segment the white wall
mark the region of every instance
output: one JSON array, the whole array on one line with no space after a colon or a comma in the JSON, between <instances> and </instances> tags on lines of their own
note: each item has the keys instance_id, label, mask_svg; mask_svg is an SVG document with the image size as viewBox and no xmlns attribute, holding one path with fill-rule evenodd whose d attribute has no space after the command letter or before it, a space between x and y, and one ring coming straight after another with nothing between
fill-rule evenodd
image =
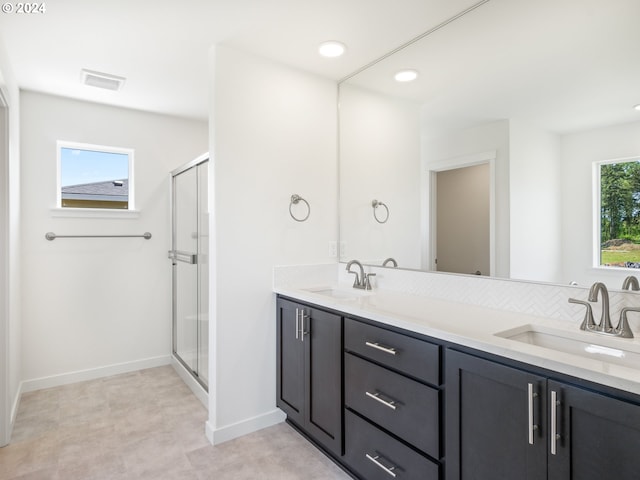
<instances>
[{"instance_id":1,"label":"white wall","mask_svg":"<svg viewBox=\"0 0 640 480\"><path fill-rule=\"evenodd\" d=\"M170 353L171 302L170 263L166 254L170 242L168 172L204 152L208 149L207 123L117 108L28 92L21 92L22 202L22 245L23 299L23 338L22 373L26 390L166 362ZM62 218L51 215L56 202L56 140L134 148L135 154L136 207L140 211L139 218ZM48 242L43 235L50 231L60 234L141 234L146 231L152 232L152 239L59 239Z\"/></svg>"},{"instance_id":2,"label":"white wall","mask_svg":"<svg viewBox=\"0 0 640 480\"><path fill-rule=\"evenodd\" d=\"M620 288L624 278L630 272L621 270L593 268L593 221L592 172L593 162L607 160L640 156L640 122L615 126L566 135L561 138L562 166L562 215L563 221L562 240L563 275L570 280L576 281L582 285L589 285L596 281L605 281L610 288Z\"/></svg>"},{"instance_id":3,"label":"white wall","mask_svg":"<svg viewBox=\"0 0 640 480\"><path fill-rule=\"evenodd\" d=\"M8 130L5 139L9 144L2 147L4 151L0 155L0 234L2 238L0 243L0 328L0 447L8 442L17 409L20 393L21 349L21 310L20 299L21 295L20 262L20 180L19 131L19 92L2 39L0 37L0 87L4 98L8 105L8 114L5 119Z\"/></svg>"},{"instance_id":4,"label":"white wall","mask_svg":"<svg viewBox=\"0 0 640 480\"><path fill-rule=\"evenodd\" d=\"M510 187L510 278L552 282L563 282L562 274L561 243L560 141L558 136L541 130L516 120L510 120L510 146L509 163Z\"/></svg>"},{"instance_id":5,"label":"white wall","mask_svg":"<svg viewBox=\"0 0 640 480\"><path fill-rule=\"evenodd\" d=\"M380 264L388 257L395 257L400 267L419 269L421 265L421 228L420 115L420 107L417 103L381 95L344 83L340 88L340 233L343 252L342 260L356 259L369 263ZM371 203L375 198L389 207L389 220L382 225L375 220ZM381 219L386 218L386 210L380 206L376 215Z\"/></svg>"},{"instance_id":6,"label":"white wall","mask_svg":"<svg viewBox=\"0 0 640 480\"><path fill-rule=\"evenodd\" d=\"M434 137L427 131L422 131L422 142L423 170L425 175L431 164L436 163L441 167L450 161L454 165L463 157L472 156L490 151L496 151L495 166L495 268L494 275L508 278L510 274L509 256L510 240L509 177L509 122L504 120L479 125Z\"/></svg>"},{"instance_id":7,"label":"white wall","mask_svg":"<svg viewBox=\"0 0 640 480\"><path fill-rule=\"evenodd\" d=\"M336 145L336 84L330 81L224 47L218 47L211 52L212 79L211 132L213 202L212 251L216 251L211 270L211 375L208 432L210 440L217 443L281 420L282 414L276 409L275 297L272 291L273 265L314 263L332 261L328 255L328 243L337 238ZM294 192L307 199L311 207L311 215L305 223L293 221L288 212L290 197Z\"/></svg>"}]
</instances>

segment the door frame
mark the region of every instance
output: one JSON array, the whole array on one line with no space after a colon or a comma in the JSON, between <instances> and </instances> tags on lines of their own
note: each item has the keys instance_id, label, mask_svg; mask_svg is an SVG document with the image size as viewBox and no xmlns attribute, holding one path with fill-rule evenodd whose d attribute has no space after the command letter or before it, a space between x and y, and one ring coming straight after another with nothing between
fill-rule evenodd
<instances>
[{"instance_id":1,"label":"door frame","mask_svg":"<svg viewBox=\"0 0 640 480\"><path fill-rule=\"evenodd\" d=\"M426 164L425 196L424 200L425 204L426 220L423 214L423 235L422 270L437 271L436 261L437 257L437 173L445 171L484 164L489 164L489 245L489 254L490 276L495 275L496 259L495 250L496 246L495 237L496 224L495 195L496 184L495 175L495 165L497 154L496 149L475 154L466 155Z\"/></svg>"},{"instance_id":2,"label":"door frame","mask_svg":"<svg viewBox=\"0 0 640 480\"><path fill-rule=\"evenodd\" d=\"M0 281L0 408L0 447L4 446L9 443L12 427L12 404L10 382L10 357L11 353L9 341L10 335L10 282L11 278L10 257L10 235L9 220L10 198L9 163L10 156L9 151L9 107L4 89L0 88L0 134L3 138L0 142L0 193L0 233Z\"/></svg>"}]
</instances>

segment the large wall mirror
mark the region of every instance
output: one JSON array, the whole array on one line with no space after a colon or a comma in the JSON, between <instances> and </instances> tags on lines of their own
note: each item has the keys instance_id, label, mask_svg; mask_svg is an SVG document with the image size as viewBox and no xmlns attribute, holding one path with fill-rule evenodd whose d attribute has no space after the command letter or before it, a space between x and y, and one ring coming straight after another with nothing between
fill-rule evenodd
<instances>
[{"instance_id":1,"label":"large wall mirror","mask_svg":"<svg viewBox=\"0 0 640 480\"><path fill-rule=\"evenodd\" d=\"M594 162L640 156L640 112L633 107L640 103L640 0L494 0L480 1L459 2L467 11L448 22L426 26L427 33L339 83L340 147L340 261L355 259L378 266L391 256L400 268L444 271L559 283L588 283L594 274L593 166ZM395 81L394 74L411 69L419 75L412 81Z\"/></svg>"}]
</instances>

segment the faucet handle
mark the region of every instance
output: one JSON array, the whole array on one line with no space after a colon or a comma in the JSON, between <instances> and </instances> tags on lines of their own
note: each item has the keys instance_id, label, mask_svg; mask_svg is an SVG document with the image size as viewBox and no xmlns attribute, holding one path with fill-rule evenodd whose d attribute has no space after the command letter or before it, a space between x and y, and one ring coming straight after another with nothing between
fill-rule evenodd
<instances>
[{"instance_id":1,"label":"faucet handle","mask_svg":"<svg viewBox=\"0 0 640 480\"><path fill-rule=\"evenodd\" d=\"M367 290L371 290L372 288L370 281L370 277L375 276L376 276L376 273L367 273L369 274L365 274L364 285L365 283L365 289Z\"/></svg>"},{"instance_id":2,"label":"faucet handle","mask_svg":"<svg viewBox=\"0 0 640 480\"><path fill-rule=\"evenodd\" d=\"M625 338L634 338L633 333L629 326L627 316L627 312L633 311L634 312L640 312L640 308L636 307L626 307L621 310L619 322L614 331L614 335Z\"/></svg>"},{"instance_id":3,"label":"faucet handle","mask_svg":"<svg viewBox=\"0 0 640 480\"><path fill-rule=\"evenodd\" d=\"M596 325L593 316L591 304L589 302L576 299L572 298L569 298L569 303L584 305L586 308L585 316L580 326L580 330L591 330L595 329Z\"/></svg>"}]
</instances>

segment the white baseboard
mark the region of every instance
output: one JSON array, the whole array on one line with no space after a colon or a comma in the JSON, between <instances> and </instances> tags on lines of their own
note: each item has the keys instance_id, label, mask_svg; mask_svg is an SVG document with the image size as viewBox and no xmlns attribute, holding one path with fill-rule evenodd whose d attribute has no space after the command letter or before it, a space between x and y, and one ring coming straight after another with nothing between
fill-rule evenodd
<instances>
[{"instance_id":1,"label":"white baseboard","mask_svg":"<svg viewBox=\"0 0 640 480\"><path fill-rule=\"evenodd\" d=\"M173 354L171 357L171 364L176 372L208 411L209 405L208 406L209 397L207 392L199 382L194 379L190 372L188 372L182 363L176 359Z\"/></svg>"},{"instance_id":2,"label":"white baseboard","mask_svg":"<svg viewBox=\"0 0 640 480\"><path fill-rule=\"evenodd\" d=\"M83 381L96 379L110 376L144 369L157 367L171 364L171 358L169 354L161 356L95 368L61 374L29 380L22 381L20 387L21 393L29 392Z\"/></svg>"},{"instance_id":3,"label":"white baseboard","mask_svg":"<svg viewBox=\"0 0 640 480\"><path fill-rule=\"evenodd\" d=\"M231 425L215 429L207 420L205 427L205 434L210 443L216 445L239 437L277 424L282 422L286 419L286 415L279 408L263 414Z\"/></svg>"},{"instance_id":4,"label":"white baseboard","mask_svg":"<svg viewBox=\"0 0 640 480\"><path fill-rule=\"evenodd\" d=\"M9 417L6 424L4 426L6 431L0 432L0 447L3 447L9 444L11 436L15 423L17 415L21 397L22 391L21 393L22 384L19 384L15 397L9 400L11 404L9 413Z\"/></svg>"}]
</instances>

